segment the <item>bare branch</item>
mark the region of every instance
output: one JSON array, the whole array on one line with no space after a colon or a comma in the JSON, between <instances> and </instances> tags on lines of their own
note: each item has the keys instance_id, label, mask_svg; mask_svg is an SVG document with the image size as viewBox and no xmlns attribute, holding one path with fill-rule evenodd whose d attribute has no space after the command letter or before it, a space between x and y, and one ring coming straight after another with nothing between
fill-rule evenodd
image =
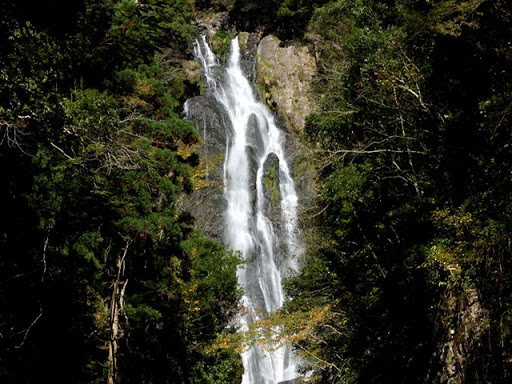
<instances>
[{"instance_id":1,"label":"bare branch","mask_svg":"<svg viewBox=\"0 0 512 384\"><path fill-rule=\"evenodd\" d=\"M60 152L66 157L71 160L74 159L66 153L59 147L52 142L49 143Z\"/></svg>"},{"instance_id":2,"label":"bare branch","mask_svg":"<svg viewBox=\"0 0 512 384\"><path fill-rule=\"evenodd\" d=\"M145 136L124 130L121 129L120 132L135 137L149 141L150 143L157 144L165 146L167 146L172 143L168 142L164 142L156 140L151 139Z\"/></svg>"},{"instance_id":3,"label":"bare branch","mask_svg":"<svg viewBox=\"0 0 512 384\"><path fill-rule=\"evenodd\" d=\"M41 282L44 282L44 280L47 268L46 256L46 252L48 244L49 238L49 234L50 232L48 231L47 235L43 248L42 260L43 266L43 272L41 278Z\"/></svg>"},{"instance_id":4,"label":"bare branch","mask_svg":"<svg viewBox=\"0 0 512 384\"><path fill-rule=\"evenodd\" d=\"M120 329L119 324L119 315L122 311L124 307L124 296L128 280L121 282L121 277L124 273L125 264L125 260L131 241L127 241L124 249L123 256L117 260L117 272L116 279L113 284L110 308L110 336L108 344L108 369L107 384L114 384L117 368L117 360L118 342Z\"/></svg>"},{"instance_id":5,"label":"bare branch","mask_svg":"<svg viewBox=\"0 0 512 384\"><path fill-rule=\"evenodd\" d=\"M3 133L0 139L0 145L6 143L9 148L17 147L24 155L33 156L28 153L23 149L21 140L20 136L27 136L29 133L24 132L20 129L20 125L27 124L23 121L32 117L27 115L28 116L18 116L17 123L7 121L3 120L0 121L0 131L3 127Z\"/></svg>"},{"instance_id":6,"label":"bare branch","mask_svg":"<svg viewBox=\"0 0 512 384\"><path fill-rule=\"evenodd\" d=\"M316 360L321 363L324 367L328 367L333 368L339 372L340 374L342 373L341 369L334 364L320 358L316 355L312 353L305 348L303 347L299 344L295 344L293 345L299 348L309 356L313 357Z\"/></svg>"},{"instance_id":7,"label":"bare branch","mask_svg":"<svg viewBox=\"0 0 512 384\"><path fill-rule=\"evenodd\" d=\"M341 150L331 151L326 151L333 155L340 154L351 154L349 153L358 154L363 154L384 153L406 153L421 154L425 156L426 152L420 151L415 151L411 150L411 151L404 150L382 149L369 150L361 149L360 150L356 149L339 149Z\"/></svg>"},{"instance_id":8,"label":"bare branch","mask_svg":"<svg viewBox=\"0 0 512 384\"><path fill-rule=\"evenodd\" d=\"M409 165L410 165L413 176L413 182L415 189L416 193L419 195L420 192L417 180L415 168L413 164L412 157L412 151L410 147L409 143L406 142L406 146L407 150ZM402 114L402 111L399 103L397 94L395 88L394 91L395 102L398 108L399 115L400 121L400 125L403 138L404 137L406 137L405 134L405 120ZM420 97L420 102L422 103L421 99ZM419 93L419 88L418 91Z\"/></svg>"},{"instance_id":9,"label":"bare branch","mask_svg":"<svg viewBox=\"0 0 512 384\"><path fill-rule=\"evenodd\" d=\"M399 78L395 79L401 84L397 86L411 94L418 100L424 111L428 112L430 110L429 109L425 104L422 97L421 92L417 83L415 83L416 87L416 91L406 84L404 80Z\"/></svg>"},{"instance_id":10,"label":"bare branch","mask_svg":"<svg viewBox=\"0 0 512 384\"><path fill-rule=\"evenodd\" d=\"M18 349L22 348L27 339L29 333L32 328L42 316L43 314L43 309L41 304L40 306L40 310L39 314L29 326L26 330L22 341L19 345L15 346L16 349Z\"/></svg>"}]
</instances>

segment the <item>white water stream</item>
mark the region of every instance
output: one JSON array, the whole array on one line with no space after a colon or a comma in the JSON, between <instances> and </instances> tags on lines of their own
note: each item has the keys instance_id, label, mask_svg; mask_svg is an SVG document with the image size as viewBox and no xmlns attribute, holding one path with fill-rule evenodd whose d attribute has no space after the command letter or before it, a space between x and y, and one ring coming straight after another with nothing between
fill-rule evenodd
<instances>
[{"instance_id":1,"label":"white water stream","mask_svg":"<svg viewBox=\"0 0 512 384\"><path fill-rule=\"evenodd\" d=\"M195 55L202 65L207 84L208 90L222 107L225 115L227 141L224 164L224 195L227 206L224 216L225 232L225 241L234 251L240 251L247 262L238 272L238 279L244 290L242 302L244 309L240 317L242 331L251 323L280 308L284 300L282 279L297 268L297 261L302 252L297 237L297 196L283 149L284 135L277 127L269 110L256 100L254 93L240 66L240 50L237 37L232 41L229 62L224 69L203 38L195 46ZM274 384L297 378L297 360L288 345L272 352L256 346L243 354L244 372L242 384ZM264 174L264 164L269 156L278 158L279 201L281 216L278 226L265 215L265 209Z\"/></svg>"}]
</instances>

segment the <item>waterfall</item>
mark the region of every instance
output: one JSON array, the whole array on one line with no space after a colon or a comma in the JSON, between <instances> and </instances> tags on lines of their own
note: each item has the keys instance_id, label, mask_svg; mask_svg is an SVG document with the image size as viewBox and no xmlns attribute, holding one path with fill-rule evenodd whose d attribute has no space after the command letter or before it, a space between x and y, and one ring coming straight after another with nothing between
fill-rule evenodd
<instances>
[{"instance_id":1,"label":"waterfall","mask_svg":"<svg viewBox=\"0 0 512 384\"><path fill-rule=\"evenodd\" d=\"M238 37L232 40L227 67L222 66L209 47L204 36L195 43L195 57L201 63L206 81L207 91L222 108L226 133L226 144L223 173L226 208L224 214L224 239L231 249L241 252L247 263L238 271L239 284L245 289L242 301L244 309L240 317L242 332L251 323L280 308L284 300L282 281L291 271L297 271L297 260L302 252L297 236L297 196L284 151L284 134L277 127L272 114L265 106L257 101L252 88L241 70ZM241 355L245 370L241 384L275 384L297 378L297 361L289 345L271 352L256 346ZM265 165L274 160L274 177L279 182L278 196L273 196L277 206L273 211L281 211L278 220L268 218L268 198L265 194Z\"/></svg>"}]
</instances>

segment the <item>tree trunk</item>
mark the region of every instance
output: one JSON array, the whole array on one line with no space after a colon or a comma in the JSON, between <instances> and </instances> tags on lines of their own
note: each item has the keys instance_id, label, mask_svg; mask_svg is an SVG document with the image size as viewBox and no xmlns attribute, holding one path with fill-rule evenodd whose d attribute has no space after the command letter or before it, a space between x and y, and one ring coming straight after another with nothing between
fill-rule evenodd
<instances>
[{"instance_id":1,"label":"tree trunk","mask_svg":"<svg viewBox=\"0 0 512 384\"><path fill-rule=\"evenodd\" d=\"M109 316L110 324L110 336L108 344L108 371L107 384L114 384L115 382L117 366L117 356L119 333L120 329L119 324L119 317L124 307L124 296L128 280L120 281L124 271L124 263L127 252L128 251L129 243L127 243L122 258L117 260L117 267L118 269L116 279L113 284L112 294L110 304L110 312Z\"/></svg>"}]
</instances>

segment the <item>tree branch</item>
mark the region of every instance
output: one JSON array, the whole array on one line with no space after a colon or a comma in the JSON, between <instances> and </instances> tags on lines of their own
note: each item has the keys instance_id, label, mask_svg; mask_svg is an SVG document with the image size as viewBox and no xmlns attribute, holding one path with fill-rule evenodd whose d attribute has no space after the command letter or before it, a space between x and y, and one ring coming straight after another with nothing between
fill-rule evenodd
<instances>
[{"instance_id":1,"label":"tree branch","mask_svg":"<svg viewBox=\"0 0 512 384\"><path fill-rule=\"evenodd\" d=\"M40 310L39 314L29 326L26 330L22 341L19 345L15 346L16 349L20 349L23 346L27 339L29 333L32 328L42 316L43 314L43 309L41 304L40 306Z\"/></svg>"},{"instance_id":2,"label":"tree branch","mask_svg":"<svg viewBox=\"0 0 512 384\"><path fill-rule=\"evenodd\" d=\"M52 142L49 143L60 152L67 158L71 160L74 159L66 153L59 147Z\"/></svg>"}]
</instances>

